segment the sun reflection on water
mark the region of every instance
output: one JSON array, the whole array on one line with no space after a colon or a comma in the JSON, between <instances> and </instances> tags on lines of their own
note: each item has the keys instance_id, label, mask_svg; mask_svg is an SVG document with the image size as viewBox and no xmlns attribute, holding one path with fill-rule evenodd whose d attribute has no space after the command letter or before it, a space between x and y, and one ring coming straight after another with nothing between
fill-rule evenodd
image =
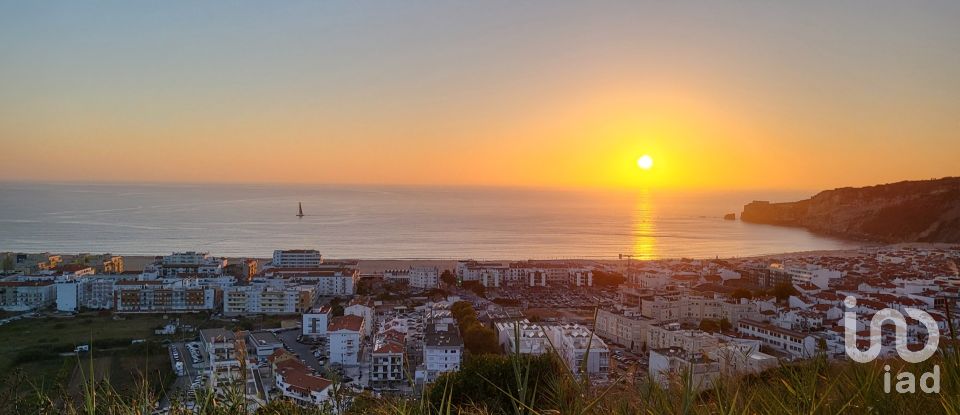
<instances>
[{"instance_id":1,"label":"sun reflection on water","mask_svg":"<svg viewBox=\"0 0 960 415\"><path fill-rule=\"evenodd\" d=\"M656 224L654 218L654 206L649 191L645 190L641 190L637 195L634 203L632 232L633 242L633 253L635 259L643 260L656 259L659 253L655 236L656 232Z\"/></svg>"}]
</instances>

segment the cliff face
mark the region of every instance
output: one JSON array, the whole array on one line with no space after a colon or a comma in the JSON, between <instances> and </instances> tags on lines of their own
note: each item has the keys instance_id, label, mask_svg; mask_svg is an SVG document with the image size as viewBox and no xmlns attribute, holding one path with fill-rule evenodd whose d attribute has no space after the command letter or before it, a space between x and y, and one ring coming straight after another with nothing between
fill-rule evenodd
<instances>
[{"instance_id":1,"label":"cliff face","mask_svg":"<svg viewBox=\"0 0 960 415\"><path fill-rule=\"evenodd\" d=\"M756 201L744 206L741 219L748 222L803 227L812 231L849 238L888 242L941 242L960 243L960 176L942 179L921 181L909 181L859 188L842 188L820 192L812 198L795 202L775 203Z\"/></svg>"}]
</instances>

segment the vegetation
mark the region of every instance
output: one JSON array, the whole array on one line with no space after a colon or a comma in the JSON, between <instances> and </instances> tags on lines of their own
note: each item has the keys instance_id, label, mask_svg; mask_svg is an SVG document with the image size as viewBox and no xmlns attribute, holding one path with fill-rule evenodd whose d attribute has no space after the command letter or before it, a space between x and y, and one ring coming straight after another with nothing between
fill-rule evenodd
<instances>
[{"instance_id":1,"label":"vegetation","mask_svg":"<svg viewBox=\"0 0 960 415\"><path fill-rule=\"evenodd\" d=\"M14 265L13 258L11 254L5 254L1 264L0 265L0 270L5 271L3 272L11 271L14 269Z\"/></svg>"},{"instance_id":2,"label":"vegetation","mask_svg":"<svg viewBox=\"0 0 960 415\"><path fill-rule=\"evenodd\" d=\"M473 292L477 295L484 298L486 297L486 288L478 281L462 281L462 287L467 289Z\"/></svg>"},{"instance_id":3,"label":"vegetation","mask_svg":"<svg viewBox=\"0 0 960 415\"><path fill-rule=\"evenodd\" d=\"M800 293L797 290L792 284L788 283L779 283L771 290L771 294L775 296L779 302L783 302L788 300L790 296L797 295Z\"/></svg>"},{"instance_id":4,"label":"vegetation","mask_svg":"<svg viewBox=\"0 0 960 415\"><path fill-rule=\"evenodd\" d=\"M594 286L601 287L607 286L608 287L615 287L623 284L626 280L625 276L616 272L608 272L600 270L593 270L593 282Z\"/></svg>"},{"instance_id":5,"label":"vegetation","mask_svg":"<svg viewBox=\"0 0 960 415\"><path fill-rule=\"evenodd\" d=\"M348 414L383 414L423 415L442 414L511 415L582 414L600 415L653 414L908 414L935 413L960 414L960 349L946 346L933 358L924 363L908 365L897 359L864 364L849 362L830 362L823 356L807 361L790 364L753 376L721 379L714 390L697 392L689 376L680 375L666 386L631 377L615 377L607 384L598 386L574 375L572 370L551 354L535 357L514 354L471 356L459 372L443 375L417 399L394 397L378 398L366 393L352 395ZM89 414L149 414L161 391L151 385L159 377L138 373L128 386L132 393L121 393L115 389L118 380L97 375L95 360L92 356L88 362L75 358L71 365L80 373L79 394L74 398L64 389L44 389L32 382L33 391L0 394L0 413ZM188 410L180 400L171 401L170 414L247 415L244 399L237 392L219 396L205 390L192 398L197 404L196 410ZM884 365L890 365L894 385L899 372L909 372L916 376L937 370L940 376L940 393L888 393L884 391ZM332 408L303 408L280 398L258 409L255 414L276 415L284 414L307 415L333 414ZM26 382L21 374L13 373L3 379L4 383ZM941 340L941 345L957 345L952 326L948 337ZM469 319L470 311L460 304L458 313Z\"/></svg>"},{"instance_id":6,"label":"vegetation","mask_svg":"<svg viewBox=\"0 0 960 415\"><path fill-rule=\"evenodd\" d=\"M735 290L731 293L731 297L735 299L752 299L753 297L750 290L744 288L740 288Z\"/></svg>"},{"instance_id":7,"label":"vegetation","mask_svg":"<svg viewBox=\"0 0 960 415\"><path fill-rule=\"evenodd\" d=\"M701 320L698 328L703 331L714 333L716 332L727 331L732 329L732 324L726 318L718 319L705 319Z\"/></svg>"},{"instance_id":8,"label":"vegetation","mask_svg":"<svg viewBox=\"0 0 960 415\"><path fill-rule=\"evenodd\" d=\"M453 286L457 285L457 278L455 274L449 270L444 270L440 276L440 281L447 285Z\"/></svg>"},{"instance_id":9,"label":"vegetation","mask_svg":"<svg viewBox=\"0 0 960 415\"><path fill-rule=\"evenodd\" d=\"M459 301L451 306L451 312L458 324L464 342L464 346L472 355L491 354L497 354L501 352L496 334L493 330L484 326L478 321L476 312L471 303L464 301Z\"/></svg>"}]
</instances>

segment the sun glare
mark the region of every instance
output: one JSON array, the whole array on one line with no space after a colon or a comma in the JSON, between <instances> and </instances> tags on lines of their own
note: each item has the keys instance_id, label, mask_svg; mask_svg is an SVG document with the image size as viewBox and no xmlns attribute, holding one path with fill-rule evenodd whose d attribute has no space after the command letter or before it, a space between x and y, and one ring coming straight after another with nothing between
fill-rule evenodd
<instances>
[{"instance_id":1,"label":"sun glare","mask_svg":"<svg viewBox=\"0 0 960 415\"><path fill-rule=\"evenodd\" d=\"M645 170L649 170L653 165L653 159L648 155L643 155L637 160L637 164L641 169Z\"/></svg>"}]
</instances>

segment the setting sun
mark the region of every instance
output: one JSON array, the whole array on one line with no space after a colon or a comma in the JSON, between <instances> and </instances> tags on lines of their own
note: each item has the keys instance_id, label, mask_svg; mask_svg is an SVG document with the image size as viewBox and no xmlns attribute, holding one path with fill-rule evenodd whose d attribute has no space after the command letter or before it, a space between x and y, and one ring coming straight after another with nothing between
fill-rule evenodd
<instances>
[{"instance_id":1,"label":"setting sun","mask_svg":"<svg viewBox=\"0 0 960 415\"><path fill-rule=\"evenodd\" d=\"M644 170L648 170L652 167L653 163L653 159L648 155L643 155L637 160L637 164L640 168Z\"/></svg>"}]
</instances>

